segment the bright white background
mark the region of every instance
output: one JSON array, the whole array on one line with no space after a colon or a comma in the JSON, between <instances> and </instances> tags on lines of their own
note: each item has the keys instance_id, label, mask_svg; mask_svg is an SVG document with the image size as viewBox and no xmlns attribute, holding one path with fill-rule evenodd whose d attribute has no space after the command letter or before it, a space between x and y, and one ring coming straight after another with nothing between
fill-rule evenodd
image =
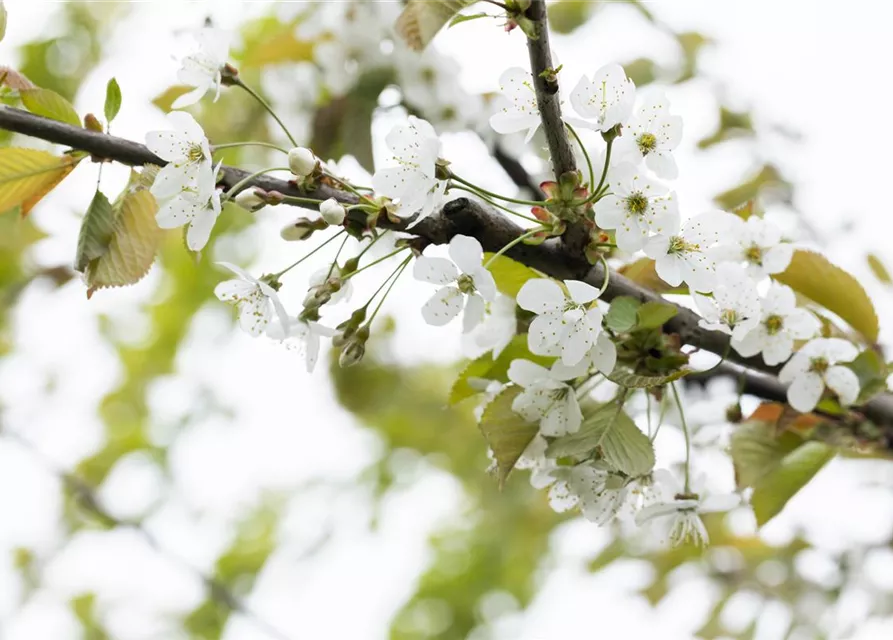
<instances>
[{"instance_id":1,"label":"bright white background","mask_svg":"<svg viewBox=\"0 0 893 640\"><path fill-rule=\"evenodd\" d=\"M364 528L368 497L351 488L357 472L376 457L378 442L334 402L324 369L308 377L294 355L230 330L228 310L220 304L199 314L178 361L178 372L151 390L155 434L159 441L210 392L236 419L209 413L191 424L171 448L172 482L164 481L147 461L135 456L122 462L100 491L113 513L134 516L159 500L167 505L150 519L149 528L172 550L206 571L232 536L230 525L266 491L288 491L322 479L334 488L301 490L282 533L282 546L261 575L250 607L294 638L386 638L390 618L412 592L414 579L425 568L427 534L462 511L462 491L451 478L423 461L387 502L377 531ZM890 235L888 187L893 131L890 127L889 60L893 59L892 8L881 2L700 2L676 0L647 5L674 28L702 31L717 41L702 57L703 68L723 86L733 104L754 109L758 125L793 127L805 137L797 146L776 135L756 155L777 161L797 186L797 206L823 234L829 255L868 284L883 319L892 315L893 299L866 275L865 252L886 253ZM81 534L54 556L44 572L44 585L22 610L9 550L21 545L47 551L59 546L60 489L44 463L22 447L2 438L0 452L0 639L37 640L78 637L65 600L88 589L99 593L115 638L171 638L164 617L187 611L202 599L202 586L192 573L162 558L130 532ZM96 315L109 313L120 332L138 342L146 324L138 308L160 285L155 273L133 289L100 292L88 303L77 281L53 292L36 285L19 302L13 329L16 352L0 363L0 404L6 407L4 422L61 467L69 467L101 446L103 432L94 407L119 374L114 354L99 338ZM497 637L531 640L586 637L683 639L692 637L710 603L710 588L694 580L683 585L655 611L628 592L644 579L634 565L590 576L579 559L606 542L602 531L578 521L563 528L554 539L555 569L544 573L542 593L524 615L497 624ZM199 25L206 15L225 28L268 10L270 2L141 2L108 43L108 57L86 80L75 104L80 112L100 110L106 80L118 77L125 101L114 133L138 140L164 120L148 101L174 80L175 31ZM887 489L864 486L868 479L889 487L893 474L890 466L834 462L763 533L781 541L802 525L817 544L834 551L861 542L888 540L893 532L893 502ZM674 110L686 120L677 191L687 216L710 207L710 198L752 167L744 141L696 155L693 143L713 130L716 110L705 85L694 84L671 92ZM643 28L629 7L609 7L606 17L553 42L567 77L647 53L671 65L675 51L670 41ZM448 32L436 44L463 64L462 81L470 91L492 91L505 67L527 63L521 34L505 36L484 23L473 22ZM397 351L404 359L452 361L459 346L458 330L427 328L417 312L427 288L407 280L400 284L389 308L398 319ZM33 216L51 237L36 248L33 259L48 266L72 260L80 213L89 201L92 179L67 181ZM52 30L56 2L7 0L10 27L0 49L0 63L15 65L15 46ZM255 272L282 265L291 249L278 240L278 229L294 216L282 207L264 213L262 227L248 238L264 250ZM250 621L229 626L226 638L266 638ZM891 560L879 559L880 572L866 579L890 589ZM761 622L760 637L769 638L784 620L768 611ZM240 259L232 242L218 247L217 259ZM878 625L865 627L859 638L887 638ZM102 186L114 189L124 174L108 171ZM467 142L447 140L447 149L460 155ZM327 533L331 538L318 554L307 556ZM858 601L849 610L858 619Z\"/></svg>"}]
</instances>

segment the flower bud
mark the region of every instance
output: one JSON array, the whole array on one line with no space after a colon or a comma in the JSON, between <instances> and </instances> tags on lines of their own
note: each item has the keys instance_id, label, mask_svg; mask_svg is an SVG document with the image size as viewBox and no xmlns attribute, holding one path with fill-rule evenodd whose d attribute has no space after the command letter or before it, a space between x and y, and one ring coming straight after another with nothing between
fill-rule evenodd
<instances>
[{"instance_id":1,"label":"flower bud","mask_svg":"<svg viewBox=\"0 0 893 640\"><path fill-rule=\"evenodd\" d=\"M324 220L329 224L334 226L341 225L344 221L346 214L345 208L341 205L333 198L329 198L320 204L319 210L322 218Z\"/></svg>"},{"instance_id":2,"label":"flower bud","mask_svg":"<svg viewBox=\"0 0 893 640\"><path fill-rule=\"evenodd\" d=\"M89 112L84 118L84 127L91 131L103 133L103 127L101 123L95 115Z\"/></svg>"},{"instance_id":3,"label":"flower bud","mask_svg":"<svg viewBox=\"0 0 893 640\"><path fill-rule=\"evenodd\" d=\"M327 226L323 220L312 220L305 218L300 218L293 223L288 225L281 230L280 234L283 239L287 241L299 241L307 239L315 231L324 229Z\"/></svg>"},{"instance_id":4,"label":"flower bud","mask_svg":"<svg viewBox=\"0 0 893 640\"><path fill-rule=\"evenodd\" d=\"M315 169L317 165L317 160L311 150L304 147L295 147L290 150L288 154L288 162L291 172L298 177L305 177L311 174Z\"/></svg>"},{"instance_id":5,"label":"flower bud","mask_svg":"<svg viewBox=\"0 0 893 640\"><path fill-rule=\"evenodd\" d=\"M258 210L266 205L266 202L253 190L248 189L240 192L235 197L235 202L241 207L249 211L253 212Z\"/></svg>"},{"instance_id":6,"label":"flower bud","mask_svg":"<svg viewBox=\"0 0 893 640\"><path fill-rule=\"evenodd\" d=\"M345 345L340 354L339 359L339 365L342 367L348 367L359 363L365 355L365 341L351 340Z\"/></svg>"}]
</instances>

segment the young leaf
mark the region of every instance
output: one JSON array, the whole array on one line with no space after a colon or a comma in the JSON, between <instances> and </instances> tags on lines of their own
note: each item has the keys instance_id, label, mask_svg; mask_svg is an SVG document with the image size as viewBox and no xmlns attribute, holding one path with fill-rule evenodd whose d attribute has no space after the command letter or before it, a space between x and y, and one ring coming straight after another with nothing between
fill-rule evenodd
<instances>
[{"instance_id":1,"label":"young leaf","mask_svg":"<svg viewBox=\"0 0 893 640\"><path fill-rule=\"evenodd\" d=\"M737 426L732 433L730 439L730 453L733 463L737 488L753 487L760 482L762 478L777 468L785 456L804 443L803 439L791 431L781 430L774 422L757 419L752 419Z\"/></svg>"},{"instance_id":2,"label":"young leaf","mask_svg":"<svg viewBox=\"0 0 893 640\"><path fill-rule=\"evenodd\" d=\"M623 266L618 269L618 273L638 284L656 293L688 294L688 289L686 285L682 285L678 287L673 287L665 282L657 275L655 267L655 261L650 258L642 258Z\"/></svg>"},{"instance_id":3,"label":"young leaf","mask_svg":"<svg viewBox=\"0 0 893 640\"><path fill-rule=\"evenodd\" d=\"M870 268L878 280L884 284L890 285L893 284L893 279L882 260L874 254L868 254L867 259Z\"/></svg>"},{"instance_id":4,"label":"young leaf","mask_svg":"<svg viewBox=\"0 0 893 640\"><path fill-rule=\"evenodd\" d=\"M88 298L99 288L124 286L136 283L146 274L154 261L157 247L162 235L155 219L158 206L153 196L147 189L127 192L115 204L115 220L114 229L107 251L103 255L89 263L84 276L88 287Z\"/></svg>"},{"instance_id":5,"label":"young leaf","mask_svg":"<svg viewBox=\"0 0 893 640\"><path fill-rule=\"evenodd\" d=\"M785 272L772 277L837 315L862 334L869 342L874 343L877 339L879 328L878 319L871 301L858 281L848 273L831 263L823 255L805 250L796 250L789 266Z\"/></svg>"},{"instance_id":6,"label":"young leaf","mask_svg":"<svg viewBox=\"0 0 893 640\"><path fill-rule=\"evenodd\" d=\"M495 360L489 352L470 362L460 374L452 387L449 398L450 404L455 404L482 391L472 385L475 378L507 382L507 373L512 360L517 359L527 359L544 366L549 367L554 358L534 355L528 350L527 333L515 336Z\"/></svg>"},{"instance_id":7,"label":"young leaf","mask_svg":"<svg viewBox=\"0 0 893 640\"><path fill-rule=\"evenodd\" d=\"M2 40L5 36L7 24L7 11L3 2L0 0L0 40Z\"/></svg>"},{"instance_id":8,"label":"young leaf","mask_svg":"<svg viewBox=\"0 0 893 640\"><path fill-rule=\"evenodd\" d=\"M867 349L859 354L855 360L845 365L852 370L858 376L860 387L860 393L856 403L864 403L880 392L886 389L886 380L889 374L886 364L881 356L875 351L871 349Z\"/></svg>"},{"instance_id":9,"label":"young leaf","mask_svg":"<svg viewBox=\"0 0 893 640\"><path fill-rule=\"evenodd\" d=\"M639 301L629 296L620 296L612 301L608 312L605 317L605 323L607 327L616 332L627 332L636 325L638 308L642 305Z\"/></svg>"},{"instance_id":10,"label":"young leaf","mask_svg":"<svg viewBox=\"0 0 893 640\"><path fill-rule=\"evenodd\" d=\"M423 50L446 23L464 8L473 4L477 0L408 0L395 25L397 32L411 48L417 51Z\"/></svg>"},{"instance_id":11,"label":"young leaf","mask_svg":"<svg viewBox=\"0 0 893 640\"><path fill-rule=\"evenodd\" d=\"M104 255L108 250L114 229L115 217L112 205L102 192L97 191L86 212L80 230L74 269L83 273L90 262Z\"/></svg>"},{"instance_id":12,"label":"young leaf","mask_svg":"<svg viewBox=\"0 0 893 640\"><path fill-rule=\"evenodd\" d=\"M660 327L669 320L678 314L678 310L675 305L657 302L647 302L638 308L637 313L638 321L636 324L636 329L654 329Z\"/></svg>"},{"instance_id":13,"label":"young leaf","mask_svg":"<svg viewBox=\"0 0 893 640\"><path fill-rule=\"evenodd\" d=\"M613 402L602 406L586 419L578 432L557 438L548 446L547 453L548 457L578 456L585 455L597 448L601 448L601 452L604 458L617 469L632 476L647 474L652 470L655 461L653 447L648 437L642 432L622 409Z\"/></svg>"},{"instance_id":14,"label":"young leaf","mask_svg":"<svg viewBox=\"0 0 893 640\"><path fill-rule=\"evenodd\" d=\"M612 373L606 376L611 381L623 387L630 388L649 388L664 385L679 379L692 372L690 369L682 369L663 376L648 376L638 375L623 369L615 369Z\"/></svg>"},{"instance_id":15,"label":"young leaf","mask_svg":"<svg viewBox=\"0 0 893 640\"><path fill-rule=\"evenodd\" d=\"M111 123L118 113L120 109L122 101L122 96L120 88L115 78L111 78L107 84L105 101L104 106L104 113L108 127Z\"/></svg>"},{"instance_id":16,"label":"young leaf","mask_svg":"<svg viewBox=\"0 0 893 640\"><path fill-rule=\"evenodd\" d=\"M37 88L25 75L7 66L0 65L0 85L9 87L16 90L20 91Z\"/></svg>"},{"instance_id":17,"label":"young leaf","mask_svg":"<svg viewBox=\"0 0 893 640\"><path fill-rule=\"evenodd\" d=\"M66 176L75 168L81 157L73 156L56 156L47 152L33 149L17 148L2 148L0 152L0 213L5 212L15 207L20 207L22 215L26 215L30 210Z\"/></svg>"},{"instance_id":18,"label":"young leaf","mask_svg":"<svg viewBox=\"0 0 893 640\"><path fill-rule=\"evenodd\" d=\"M511 297L515 298L526 281L539 277L531 268L503 255L496 258L488 268L492 275L500 292ZM484 265L492 258L493 253L484 253Z\"/></svg>"},{"instance_id":19,"label":"young leaf","mask_svg":"<svg viewBox=\"0 0 893 640\"><path fill-rule=\"evenodd\" d=\"M786 503L803 487L810 481L813 477L835 454L834 449L820 442L811 441L806 443L784 456L776 468L761 478L754 487L751 503L759 526L764 525L782 510Z\"/></svg>"},{"instance_id":20,"label":"young leaf","mask_svg":"<svg viewBox=\"0 0 893 640\"><path fill-rule=\"evenodd\" d=\"M20 91L22 102L26 109L32 113L69 124L77 127L81 127L81 120L71 103L59 94L49 89L36 88Z\"/></svg>"},{"instance_id":21,"label":"young leaf","mask_svg":"<svg viewBox=\"0 0 893 640\"><path fill-rule=\"evenodd\" d=\"M512 402L523 389L513 386L504 390L493 399L485 408L480 421L479 427L492 451L497 463L497 477L500 488L504 486L506 479L528 445L538 433L538 426L533 423L528 423L519 415L512 410Z\"/></svg>"},{"instance_id":22,"label":"young leaf","mask_svg":"<svg viewBox=\"0 0 893 640\"><path fill-rule=\"evenodd\" d=\"M490 14L484 12L474 14L459 14L453 17L449 23L448 28L451 28L459 24L470 21L482 18L490 17Z\"/></svg>"}]
</instances>

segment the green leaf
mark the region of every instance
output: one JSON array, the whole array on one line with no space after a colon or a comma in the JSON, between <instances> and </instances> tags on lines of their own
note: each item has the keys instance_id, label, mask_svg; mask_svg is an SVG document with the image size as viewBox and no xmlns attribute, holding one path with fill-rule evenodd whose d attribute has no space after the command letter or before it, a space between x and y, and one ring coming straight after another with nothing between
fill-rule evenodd
<instances>
[{"instance_id":1,"label":"green leaf","mask_svg":"<svg viewBox=\"0 0 893 640\"><path fill-rule=\"evenodd\" d=\"M744 203L757 198L764 190L770 188L775 192L782 193L790 190L791 186L783 177L776 167L766 164L757 173L737 186L730 189L714 197L714 202L722 209L728 211L733 209Z\"/></svg>"},{"instance_id":2,"label":"green leaf","mask_svg":"<svg viewBox=\"0 0 893 640\"><path fill-rule=\"evenodd\" d=\"M563 34L571 33L584 24L598 5L598 1L560 0L547 6L549 27L556 33Z\"/></svg>"},{"instance_id":3,"label":"green leaf","mask_svg":"<svg viewBox=\"0 0 893 640\"><path fill-rule=\"evenodd\" d=\"M821 254L805 250L796 250L789 266L785 272L772 276L778 281L789 286L797 292L834 313L863 335L871 344L877 340L879 328L877 316L872 303L865 291L856 279L848 273L831 263Z\"/></svg>"},{"instance_id":4,"label":"green leaf","mask_svg":"<svg viewBox=\"0 0 893 640\"><path fill-rule=\"evenodd\" d=\"M80 272L84 272L90 262L104 255L108 250L114 230L115 216L112 205L102 192L97 191L94 196L83 219L79 235L75 265L75 269Z\"/></svg>"},{"instance_id":5,"label":"green leaf","mask_svg":"<svg viewBox=\"0 0 893 640\"><path fill-rule=\"evenodd\" d=\"M656 272L654 259L647 258L641 258L618 269L618 273L655 293L663 293L686 294L689 292L686 285L675 287L668 284L659 277Z\"/></svg>"},{"instance_id":6,"label":"green leaf","mask_svg":"<svg viewBox=\"0 0 893 640\"><path fill-rule=\"evenodd\" d=\"M522 388L513 386L504 390L495 397L485 408L480 421L479 427L493 453L497 463L497 477L500 488L504 486L506 479L528 445L538 433L538 426L527 422L519 415L512 410L512 403L517 395L522 392Z\"/></svg>"},{"instance_id":7,"label":"green leaf","mask_svg":"<svg viewBox=\"0 0 893 640\"><path fill-rule=\"evenodd\" d=\"M451 28L459 24L477 19L491 17L491 15L484 12L474 14L459 14L453 17L449 23L448 28Z\"/></svg>"},{"instance_id":8,"label":"green leaf","mask_svg":"<svg viewBox=\"0 0 893 640\"><path fill-rule=\"evenodd\" d=\"M81 128L81 120L71 103L59 94L49 89L35 88L26 90L20 92L22 102L26 109L32 113L69 124Z\"/></svg>"},{"instance_id":9,"label":"green leaf","mask_svg":"<svg viewBox=\"0 0 893 640\"><path fill-rule=\"evenodd\" d=\"M616 332L627 332L636 325L638 309L642 304L634 298L627 296L621 296L611 301L610 308L605 317L605 323L607 327Z\"/></svg>"},{"instance_id":10,"label":"green leaf","mask_svg":"<svg viewBox=\"0 0 893 640\"><path fill-rule=\"evenodd\" d=\"M7 24L7 11L3 2L0 0L0 40L2 40L5 36Z\"/></svg>"},{"instance_id":11,"label":"green leaf","mask_svg":"<svg viewBox=\"0 0 893 640\"><path fill-rule=\"evenodd\" d=\"M527 359L546 367L550 366L554 358L535 355L530 352L527 343L527 334L521 334L515 336L494 361L490 353L485 354L470 362L460 374L450 390L449 404L455 404L482 391L474 386L474 379L496 380L504 382L508 382L507 373L512 360L517 359Z\"/></svg>"},{"instance_id":12,"label":"green leaf","mask_svg":"<svg viewBox=\"0 0 893 640\"><path fill-rule=\"evenodd\" d=\"M689 374L693 370L685 369L679 370L663 376L646 376L634 374L630 371L622 369L615 369L612 373L605 376L611 381L621 386L628 388L649 388L664 385L679 379Z\"/></svg>"},{"instance_id":13,"label":"green leaf","mask_svg":"<svg viewBox=\"0 0 893 640\"><path fill-rule=\"evenodd\" d=\"M498 290L514 299L526 281L539 277L531 268L501 254L488 267L495 280ZM484 264L487 264L494 254L489 252L484 254Z\"/></svg>"},{"instance_id":14,"label":"green leaf","mask_svg":"<svg viewBox=\"0 0 893 640\"><path fill-rule=\"evenodd\" d=\"M762 477L754 487L751 503L759 526L763 525L779 513L790 499L813 478L818 471L834 457L835 450L823 443L811 441L805 443L785 456L774 470Z\"/></svg>"},{"instance_id":15,"label":"green leaf","mask_svg":"<svg viewBox=\"0 0 893 640\"><path fill-rule=\"evenodd\" d=\"M855 360L844 365L851 369L858 376L860 387L860 393L856 403L862 404L886 389L886 380L889 374L886 364L881 356L875 351L870 348L861 352Z\"/></svg>"},{"instance_id":16,"label":"green leaf","mask_svg":"<svg viewBox=\"0 0 893 640\"><path fill-rule=\"evenodd\" d=\"M598 448L606 461L622 472L632 476L637 476L649 473L653 468L655 460L653 447L649 439L623 410L613 402L600 407L586 419L578 432L557 438L547 448L548 457L583 456Z\"/></svg>"},{"instance_id":17,"label":"green leaf","mask_svg":"<svg viewBox=\"0 0 893 640\"><path fill-rule=\"evenodd\" d=\"M803 439L795 433L788 431L782 431L773 423L757 420L742 423L735 428L730 437L730 452L735 471L736 483L739 488L752 487L759 483L763 477L777 468L785 456L803 444Z\"/></svg>"},{"instance_id":18,"label":"green leaf","mask_svg":"<svg viewBox=\"0 0 893 640\"><path fill-rule=\"evenodd\" d=\"M1 148L0 153L0 214L19 206L22 216L26 214L65 177L75 168L81 157L73 156L57 156L45 151L21 148Z\"/></svg>"},{"instance_id":19,"label":"green leaf","mask_svg":"<svg viewBox=\"0 0 893 640\"><path fill-rule=\"evenodd\" d=\"M115 220L114 229L106 252L88 264L85 274L85 280L88 287L88 298L100 288L125 286L136 283L146 274L154 261L156 252L162 233L155 220L158 205L150 192L146 188L127 192L114 204Z\"/></svg>"},{"instance_id":20,"label":"green leaf","mask_svg":"<svg viewBox=\"0 0 893 640\"><path fill-rule=\"evenodd\" d=\"M678 314L678 308L672 304L657 302L647 302L639 307L637 311L638 321L636 325L636 329L654 329L660 327Z\"/></svg>"},{"instance_id":21,"label":"green leaf","mask_svg":"<svg viewBox=\"0 0 893 640\"><path fill-rule=\"evenodd\" d=\"M282 21L277 16L269 15L247 23L242 29L242 49L232 54L239 62L239 68L261 67L287 63L309 62L313 60L314 42L297 38L297 28L304 18L302 14L289 21Z\"/></svg>"},{"instance_id":22,"label":"green leaf","mask_svg":"<svg viewBox=\"0 0 893 640\"><path fill-rule=\"evenodd\" d=\"M477 0L408 0L395 25L397 32L412 49L420 51L426 47L440 30L452 18L464 8L474 4Z\"/></svg>"},{"instance_id":23,"label":"green leaf","mask_svg":"<svg viewBox=\"0 0 893 640\"><path fill-rule=\"evenodd\" d=\"M893 284L893 279L886 267L880 258L874 254L868 254L867 259L870 268L879 281L888 285Z\"/></svg>"},{"instance_id":24,"label":"green leaf","mask_svg":"<svg viewBox=\"0 0 893 640\"><path fill-rule=\"evenodd\" d=\"M115 78L111 78L107 84L105 101L104 106L104 114L106 119L107 125L110 125L118 113L120 109L122 101L122 96L120 88Z\"/></svg>"}]
</instances>

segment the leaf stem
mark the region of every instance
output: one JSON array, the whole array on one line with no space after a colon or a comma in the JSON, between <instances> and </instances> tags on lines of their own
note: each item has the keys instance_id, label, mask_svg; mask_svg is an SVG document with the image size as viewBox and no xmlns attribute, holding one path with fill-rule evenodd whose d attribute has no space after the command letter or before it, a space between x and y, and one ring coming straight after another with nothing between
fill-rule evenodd
<instances>
[{"instance_id":1,"label":"leaf stem","mask_svg":"<svg viewBox=\"0 0 893 640\"><path fill-rule=\"evenodd\" d=\"M396 282L411 260L412 256L408 256L395 270L375 293L370 300L370 301L375 298L387 282L390 280L390 284L368 320L366 324L370 326Z\"/></svg>"},{"instance_id":2,"label":"leaf stem","mask_svg":"<svg viewBox=\"0 0 893 640\"><path fill-rule=\"evenodd\" d=\"M337 238L346 232L345 230L341 230L294 263L274 275L273 278L278 280L283 275L300 264Z\"/></svg>"},{"instance_id":3,"label":"leaf stem","mask_svg":"<svg viewBox=\"0 0 893 640\"><path fill-rule=\"evenodd\" d=\"M345 280L349 279L355 276L363 271L376 265L390 258L407 249L409 247L400 247L394 251L382 257L377 259L370 263L359 268L355 271L349 274L345 278Z\"/></svg>"},{"instance_id":4,"label":"leaf stem","mask_svg":"<svg viewBox=\"0 0 893 640\"><path fill-rule=\"evenodd\" d=\"M522 242L526 239L538 233L543 229L539 228L536 228L531 230L530 230L514 239L501 248L497 253L493 254L483 266L486 269L499 257L512 248Z\"/></svg>"},{"instance_id":5,"label":"leaf stem","mask_svg":"<svg viewBox=\"0 0 893 640\"><path fill-rule=\"evenodd\" d=\"M532 206L541 206L545 203L542 201L535 201L516 199L500 195L482 188L452 173L450 179L468 187L478 193L497 199L517 204Z\"/></svg>"},{"instance_id":6,"label":"leaf stem","mask_svg":"<svg viewBox=\"0 0 893 640\"><path fill-rule=\"evenodd\" d=\"M609 284L610 278L610 269L606 259L603 254L599 253L599 259L603 266L604 270L604 280L600 288L599 296L604 294Z\"/></svg>"},{"instance_id":7,"label":"leaf stem","mask_svg":"<svg viewBox=\"0 0 893 640\"><path fill-rule=\"evenodd\" d=\"M295 196L283 196L283 202L287 203L298 204L313 204L320 205L323 201L318 199Z\"/></svg>"},{"instance_id":8,"label":"leaf stem","mask_svg":"<svg viewBox=\"0 0 893 640\"><path fill-rule=\"evenodd\" d=\"M684 412L675 383L670 383L674 398L678 408L683 432L685 440L685 446L686 452L684 476L684 491L687 495L691 492L690 485L690 464L691 446L689 430L685 419Z\"/></svg>"},{"instance_id":9,"label":"leaf stem","mask_svg":"<svg viewBox=\"0 0 893 640\"><path fill-rule=\"evenodd\" d=\"M350 236L349 235L345 235L343 240L329 268L326 278L327 281L331 276L337 263L337 261L346 244L347 241Z\"/></svg>"},{"instance_id":10,"label":"leaf stem","mask_svg":"<svg viewBox=\"0 0 893 640\"><path fill-rule=\"evenodd\" d=\"M252 88L245 84L241 77L235 76L232 81L235 85L240 87L250 94L274 119L279 125L288 138L291 143L296 148L298 144L283 122L264 98Z\"/></svg>"}]
</instances>

